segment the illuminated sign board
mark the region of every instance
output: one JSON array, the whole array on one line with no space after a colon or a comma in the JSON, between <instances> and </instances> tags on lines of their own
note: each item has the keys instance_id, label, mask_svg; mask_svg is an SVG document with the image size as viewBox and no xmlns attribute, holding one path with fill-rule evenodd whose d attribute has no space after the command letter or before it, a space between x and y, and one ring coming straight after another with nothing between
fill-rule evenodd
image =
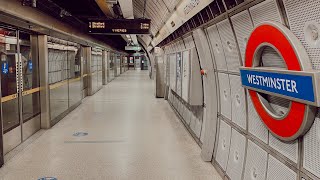
<instances>
[{"instance_id":1,"label":"illuminated sign board","mask_svg":"<svg viewBox=\"0 0 320 180\"><path fill-rule=\"evenodd\" d=\"M88 32L91 34L108 34L112 35L121 34L150 34L150 26L151 20L149 19L111 19L107 20L92 20L88 22Z\"/></svg>"},{"instance_id":2,"label":"illuminated sign board","mask_svg":"<svg viewBox=\"0 0 320 180\"><path fill-rule=\"evenodd\" d=\"M139 46L125 46L125 50L139 51L141 50L141 47Z\"/></svg>"}]
</instances>

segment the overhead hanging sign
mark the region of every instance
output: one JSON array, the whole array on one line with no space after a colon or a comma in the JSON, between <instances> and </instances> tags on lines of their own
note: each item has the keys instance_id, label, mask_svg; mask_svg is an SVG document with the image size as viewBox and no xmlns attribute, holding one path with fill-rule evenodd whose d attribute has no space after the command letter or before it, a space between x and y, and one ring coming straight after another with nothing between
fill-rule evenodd
<instances>
[{"instance_id":1,"label":"overhead hanging sign","mask_svg":"<svg viewBox=\"0 0 320 180\"><path fill-rule=\"evenodd\" d=\"M141 47L139 46L125 46L125 50L139 51L141 50Z\"/></svg>"},{"instance_id":2,"label":"overhead hanging sign","mask_svg":"<svg viewBox=\"0 0 320 180\"><path fill-rule=\"evenodd\" d=\"M240 68L241 79L243 87L247 88L252 102L256 111L263 122L273 135L284 141L292 141L304 135L310 128L313 123L317 109L320 105L319 98L320 85L319 80L320 76L320 72L312 70L312 66L307 53L300 41L289 29L281 24L273 22L265 22L256 27L251 34L247 44L245 58L245 67ZM263 49L267 47L274 49L284 61L286 69L267 67L260 66ZM287 112L277 113L270 104L268 98L266 98L270 95L290 100L290 104Z\"/></svg>"},{"instance_id":3,"label":"overhead hanging sign","mask_svg":"<svg viewBox=\"0 0 320 180\"><path fill-rule=\"evenodd\" d=\"M151 20L149 19L109 19L107 20L95 20L89 21L88 26L88 32L91 34L106 34L110 35L125 34L150 34L150 26Z\"/></svg>"}]
</instances>

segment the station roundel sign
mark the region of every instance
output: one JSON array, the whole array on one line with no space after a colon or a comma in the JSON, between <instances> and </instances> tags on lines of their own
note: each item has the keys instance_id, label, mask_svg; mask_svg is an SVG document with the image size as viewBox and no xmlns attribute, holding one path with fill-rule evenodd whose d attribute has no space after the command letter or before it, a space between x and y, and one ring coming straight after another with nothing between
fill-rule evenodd
<instances>
[{"instance_id":1,"label":"station roundel sign","mask_svg":"<svg viewBox=\"0 0 320 180\"><path fill-rule=\"evenodd\" d=\"M272 87L273 80L279 82L278 86L274 85L274 91L286 90L290 93L302 93L302 90L298 89L297 81L284 79L288 76L290 79L290 72L293 77L298 71L307 72L313 70L307 53L300 41L288 28L281 24L273 22L265 22L256 27L252 32L248 40L246 49L245 60L245 68L252 70L263 68L259 65L264 47L272 47L282 58L287 68L285 73L279 77L284 77L283 80L279 78L274 79L270 78L272 75L277 74L269 68L264 69L269 69L265 74L270 75L270 77L259 76L255 76L256 86L258 84L267 86L266 89ZM289 107L287 112L281 116L274 115L270 109L270 105L263 98L260 91L248 88L249 94L255 109L263 122L273 135L284 141L292 141L305 134L310 128L315 118L316 106L309 103L304 103L304 101L299 101L291 100ZM268 94L267 90L261 92ZM265 79L265 83L261 82ZM278 69L274 68L275 72ZM243 79L242 75L241 73L241 78ZM282 82L283 88L281 85Z\"/></svg>"}]
</instances>

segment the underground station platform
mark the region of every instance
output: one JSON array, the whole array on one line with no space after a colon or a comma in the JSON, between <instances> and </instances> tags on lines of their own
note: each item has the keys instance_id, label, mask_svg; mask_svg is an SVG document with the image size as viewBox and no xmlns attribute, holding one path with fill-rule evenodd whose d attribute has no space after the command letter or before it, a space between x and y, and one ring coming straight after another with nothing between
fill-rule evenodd
<instances>
[{"instance_id":1,"label":"underground station platform","mask_svg":"<svg viewBox=\"0 0 320 180\"><path fill-rule=\"evenodd\" d=\"M0 180L148 180L320 180L320 65L320 0L112 0L0 0L0 99Z\"/></svg>"}]
</instances>

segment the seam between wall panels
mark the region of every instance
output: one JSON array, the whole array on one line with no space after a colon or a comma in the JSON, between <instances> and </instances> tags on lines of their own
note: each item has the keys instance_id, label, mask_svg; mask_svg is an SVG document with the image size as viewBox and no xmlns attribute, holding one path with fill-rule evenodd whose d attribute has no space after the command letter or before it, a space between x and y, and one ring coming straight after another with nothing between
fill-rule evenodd
<instances>
[{"instance_id":1,"label":"seam between wall panels","mask_svg":"<svg viewBox=\"0 0 320 180\"><path fill-rule=\"evenodd\" d=\"M198 57L198 62L200 65L200 69L201 71L203 67L201 65L199 53L197 47L197 46L194 39L193 34L191 34L191 36L193 40L195 47L196 52ZM204 90L203 81L203 77L201 74L201 78L202 82L201 81L202 87L202 91L203 97L202 101L204 104ZM203 105L202 106L203 108Z\"/></svg>"},{"instance_id":2,"label":"seam between wall panels","mask_svg":"<svg viewBox=\"0 0 320 180\"><path fill-rule=\"evenodd\" d=\"M213 65L213 75L215 79L214 80L216 90L216 94L217 102L216 100L217 113L214 114L215 118L217 118L216 126L215 144L214 143L213 154L213 160L214 158L215 147L217 146L216 142L218 141L217 134L219 134L218 132L219 122L218 124L219 118L217 114L218 112L219 114L220 108L219 110L220 106L220 96L219 85L218 78L216 70L217 68L216 61L214 55L214 53L212 49L212 46L207 29L208 28L205 28L203 29L208 43L209 49L210 54L212 63ZM218 94L219 91L219 96Z\"/></svg>"}]
</instances>

